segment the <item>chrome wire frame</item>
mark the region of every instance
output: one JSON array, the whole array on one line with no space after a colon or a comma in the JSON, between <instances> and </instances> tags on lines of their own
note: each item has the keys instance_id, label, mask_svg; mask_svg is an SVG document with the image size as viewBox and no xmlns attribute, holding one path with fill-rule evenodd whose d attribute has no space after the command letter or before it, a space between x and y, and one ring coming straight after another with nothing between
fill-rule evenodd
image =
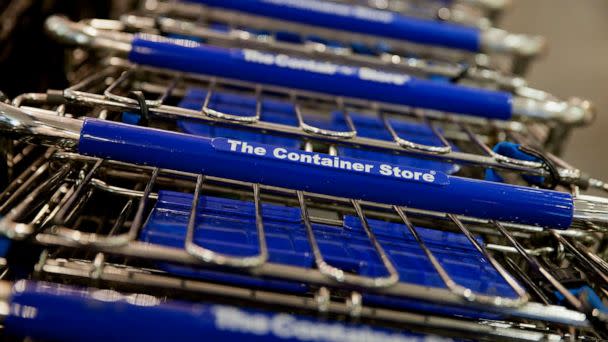
<instances>
[{"instance_id":1,"label":"chrome wire frame","mask_svg":"<svg viewBox=\"0 0 608 342\"><path fill-rule=\"evenodd\" d=\"M586 111L592 112L592 103L575 97L564 101L546 92L528 86L525 79L505 73L493 68L474 66L462 62L444 61L433 58L415 57L408 53L400 54L394 51L369 48L371 52L358 51L354 48L336 47L327 42L305 39L301 41L285 40L278 38L276 32L265 30L255 33L241 27L235 27L228 22L219 22L227 27L223 30L214 29L210 24L219 24L215 21L210 22L206 19L195 20L184 18L157 16L144 13L135 12L121 16L121 20L95 19L86 19L79 22L72 22L60 16L52 16L47 21L47 31L61 42L103 50L114 50L118 53L124 53L129 50L128 44L136 32L158 35L172 35L185 36L191 39L201 39L208 44L226 47L250 48L279 53L316 58L343 64L366 66L387 70L392 70L426 78L437 76L441 76L452 82L457 82L469 86L507 91L518 97L518 101L558 102L551 106L574 106ZM565 124L585 124L593 114L585 114L585 120L560 118Z\"/></svg>"},{"instance_id":2,"label":"chrome wire frame","mask_svg":"<svg viewBox=\"0 0 608 342\"><path fill-rule=\"evenodd\" d=\"M497 341L559 341L571 336L584 337L591 341L599 341L593 331L586 328L572 327L570 333L563 334L559 328L549 330L543 323L537 324L503 321L473 321L457 317L448 317L429 314L401 311L385 308L370 307L361 303L361 294L356 291L350 292L346 298L331 298L332 293L324 286L306 296L238 287L196 280L175 278L168 275L150 270L127 266L106 261L104 253L98 253L94 260L54 258L48 256L48 251L44 251L36 268L40 277L69 279L86 283L93 281L98 284L102 282L114 287L132 289L135 285L140 291L144 289L149 292L164 294L170 289L188 293L189 298L215 298L219 300L228 297L228 303L238 302L240 306L258 305L271 306L279 309L284 308L332 319L335 315L342 321L365 323L369 320L376 324L391 326L401 329L410 329L416 332L425 332L448 337L479 338Z\"/></svg>"},{"instance_id":3,"label":"chrome wire frame","mask_svg":"<svg viewBox=\"0 0 608 342\"><path fill-rule=\"evenodd\" d=\"M522 259L525 267L537 267L536 258L551 257L563 244L534 250L520 246L538 233L504 223L483 221L470 218L327 196L148 167L144 167L50 150L38 163L40 171L18 182L34 189L27 194L23 192L3 208L2 233L14 239L26 239L46 248L35 268L37 276L45 279L72 278L98 285L100 281L131 288L179 291L201 295L216 294L238 300L303 309L323 313L345 314L358 319L371 319L428 328L455 329L466 334L479 334L497 339L538 340L558 338L560 329L547 329L546 325L588 331L590 323L581 304L574 297L570 304L577 312L552 304L527 301L528 295L492 254ZM173 248L137 241L136 237L157 196L155 189L174 189L199 195L230 196L254 201L260 256L239 258L226 256L200 245L198 250L189 248L196 209L191 211L184 248ZM418 225L443 229L453 226L467 238L484 259L488 261L520 295L519 299L495 297L478 294L454 281L417 233ZM320 211L357 215L388 272L389 278L368 278L349 273L327 263L316 246L311 222L340 225L341 220L322 217ZM308 269L272 263L265 260L264 225L261 219L262 203L281 203L300 208L304 224L315 259L316 268ZM374 239L373 227L366 227L366 217L380 218L402 223L404 231L410 232L444 283L446 288L423 287L411 284L395 275L393 261L385 255L380 243ZM309 297L251 289L193 279L183 279L155 269L154 262L167 262L201 268L221 266L226 272L236 272L253 276L308 284L312 290ZM515 321L479 322L474 320L413 313L361 304L361 295L374 293L397 298L404 298L507 315ZM586 246L587 234L563 234L551 231L570 249L587 256L584 260L594 268L598 276L605 276L605 262ZM108 203L120 203L117 211L110 211L109 217L100 217L95 208L99 209L99 202L94 198L100 194L115 198ZM480 244L475 237L476 233L491 237L501 233L514 247L503 244ZM542 273L564 296L570 294L549 270ZM20 224L20 234L7 234L8 220ZM93 234L86 223L87 218L97 223ZM309 208L316 208L315 215L311 214ZM133 239L122 238L130 235Z\"/></svg>"},{"instance_id":4,"label":"chrome wire frame","mask_svg":"<svg viewBox=\"0 0 608 342\"><path fill-rule=\"evenodd\" d=\"M181 35L203 39L207 42L214 45L255 48L280 53L286 53L323 59L349 64L353 64L397 70L420 76L439 75L454 79L469 80L479 85L512 91L524 92L517 90L526 86L525 80L519 77L511 77L496 70L474 67L468 68L461 63L421 58L390 52L380 52L376 55L363 54L346 47L338 48L316 41L292 42L278 40L272 32L257 35L241 28L229 26L226 32L215 30L210 27L208 22L185 18L173 17L157 17L144 13L133 13L121 16L120 21L92 19L83 21L92 27L108 30L134 30L142 32Z\"/></svg>"}]
</instances>

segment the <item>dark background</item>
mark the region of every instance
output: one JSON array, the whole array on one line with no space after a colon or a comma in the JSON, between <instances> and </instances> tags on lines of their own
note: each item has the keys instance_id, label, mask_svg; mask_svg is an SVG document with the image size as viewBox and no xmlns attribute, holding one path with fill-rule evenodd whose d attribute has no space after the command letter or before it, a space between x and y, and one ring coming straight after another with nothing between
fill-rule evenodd
<instances>
[{"instance_id":1,"label":"dark background","mask_svg":"<svg viewBox=\"0 0 608 342\"><path fill-rule=\"evenodd\" d=\"M605 154L608 147L608 2L604 0L514 0L511 9L507 11L500 24L503 28L516 32L541 34L549 40L549 53L532 67L527 77L531 85L549 91L562 97L576 96L588 98L595 103L597 110L597 119L591 126L577 130L568 143L565 153L565 160L601 179L608 179L608 159Z\"/></svg>"},{"instance_id":2,"label":"dark background","mask_svg":"<svg viewBox=\"0 0 608 342\"><path fill-rule=\"evenodd\" d=\"M53 13L62 13L74 19L104 15L109 15L110 10L109 1L55 0L21 0L22 11L10 11L14 15L3 15L15 4L5 0L0 0L0 9L3 14L0 18L0 28L7 30L14 26L12 33L3 37L0 33L0 90L6 93L11 98L23 92L39 91L51 87L63 87L65 83L63 65L64 55L62 47L48 38L44 33L42 26L46 17Z\"/></svg>"}]
</instances>

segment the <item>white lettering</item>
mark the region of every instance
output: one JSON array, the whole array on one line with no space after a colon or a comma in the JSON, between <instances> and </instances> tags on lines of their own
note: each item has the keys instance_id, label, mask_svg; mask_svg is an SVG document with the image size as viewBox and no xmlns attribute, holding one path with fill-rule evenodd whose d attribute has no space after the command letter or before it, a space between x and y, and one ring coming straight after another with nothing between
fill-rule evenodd
<instances>
[{"instance_id":1,"label":"white lettering","mask_svg":"<svg viewBox=\"0 0 608 342\"><path fill-rule=\"evenodd\" d=\"M300 156L299 154L294 152L290 152L289 154L288 152L288 159L292 161L298 161Z\"/></svg>"},{"instance_id":2,"label":"white lettering","mask_svg":"<svg viewBox=\"0 0 608 342\"><path fill-rule=\"evenodd\" d=\"M392 174L392 167L389 165L384 164L380 165L380 174L387 176L391 176Z\"/></svg>"},{"instance_id":3,"label":"white lettering","mask_svg":"<svg viewBox=\"0 0 608 342\"><path fill-rule=\"evenodd\" d=\"M402 85L406 83L409 79L409 75L390 73L381 71L365 67L359 68L359 77L363 80L373 81L382 83L386 83L398 85Z\"/></svg>"},{"instance_id":4,"label":"white lettering","mask_svg":"<svg viewBox=\"0 0 608 342\"><path fill-rule=\"evenodd\" d=\"M401 177L407 179L411 179L415 176L414 175L411 171L407 170L402 170L401 173Z\"/></svg>"},{"instance_id":5,"label":"white lettering","mask_svg":"<svg viewBox=\"0 0 608 342\"><path fill-rule=\"evenodd\" d=\"M431 183L435 182L435 175L430 173L425 173L422 178L423 178L424 181Z\"/></svg>"},{"instance_id":6,"label":"white lettering","mask_svg":"<svg viewBox=\"0 0 608 342\"><path fill-rule=\"evenodd\" d=\"M432 170L430 173L418 171L413 171L405 169L403 170L399 167L386 164L381 164L379 174L387 176L391 176L404 179L420 181L421 180L428 183L434 183L436 179L435 175Z\"/></svg>"},{"instance_id":7,"label":"white lettering","mask_svg":"<svg viewBox=\"0 0 608 342\"><path fill-rule=\"evenodd\" d=\"M267 152L265 148L261 147L255 147L254 149L254 153L259 156L263 156L266 155Z\"/></svg>"},{"instance_id":8,"label":"white lettering","mask_svg":"<svg viewBox=\"0 0 608 342\"><path fill-rule=\"evenodd\" d=\"M230 151L234 151L233 152L237 151L237 147L243 142L239 141L228 139L228 143L230 144Z\"/></svg>"},{"instance_id":9,"label":"white lettering","mask_svg":"<svg viewBox=\"0 0 608 342\"><path fill-rule=\"evenodd\" d=\"M272 154L268 156L268 151L267 147L236 140L226 139L223 147L217 147L227 151L264 157L266 156L280 160L285 160L296 163L321 166L327 168L338 169L348 171L360 172L370 174L379 174L384 176L388 176L400 179L409 180L427 183L445 184L447 180L441 173L439 179L437 172L405 168L398 166L387 164L372 164L363 162L359 160L334 156L323 157L323 154L318 154L295 150L291 150L280 147L272 148ZM378 171L375 170L378 165Z\"/></svg>"},{"instance_id":10,"label":"white lettering","mask_svg":"<svg viewBox=\"0 0 608 342\"><path fill-rule=\"evenodd\" d=\"M276 148L273 152L273 156L279 159L285 159L287 156L287 150L283 148Z\"/></svg>"},{"instance_id":11,"label":"white lettering","mask_svg":"<svg viewBox=\"0 0 608 342\"><path fill-rule=\"evenodd\" d=\"M320 62L313 60L297 58L282 54L277 55L275 60L277 66L288 68L296 70L302 70L331 75L335 74L338 68L338 65L332 63L326 62Z\"/></svg>"},{"instance_id":12,"label":"white lettering","mask_svg":"<svg viewBox=\"0 0 608 342\"><path fill-rule=\"evenodd\" d=\"M259 51L247 49L242 50L244 54L244 58L246 61L253 62L263 64L270 65L274 64L274 55L270 54L266 54Z\"/></svg>"},{"instance_id":13,"label":"white lettering","mask_svg":"<svg viewBox=\"0 0 608 342\"><path fill-rule=\"evenodd\" d=\"M253 146L252 146L245 142L243 142L241 146L241 153L253 154Z\"/></svg>"},{"instance_id":14,"label":"white lettering","mask_svg":"<svg viewBox=\"0 0 608 342\"><path fill-rule=\"evenodd\" d=\"M283 314L279 314L274 317L272 324L272 331L279 337L284 339L288 339L292 337L292 333L290 330L290 325L293 324L294 319L293 316Z\"/></svg>"},{"instance_id":15,"label":"white lettering","mask_svg":"<svg viewBox=\"0 0 608 342\"><path fill-rule=\"evenodd\" d=\"M282 54L275 55L258 51L257 50L243 49L243 56L245 61L255 63L267 65L275 65L279 67L295 70L300 70L328 75L334 75L339 72L345 75L352 75L356 73L361 80L398 85L402 85L409 81L409 76L407 75L387 72L365 67L358 68L335 64L330 62L325 62L295 57Z\"/></svg>"},{"instance_id":16,"label":"white lettering","mask_svg":"<svg viewBox=\"0 0 608 342\"><path fill-rule=\"evenodd\" d=\"M375 330L365 326L353 326L337 323L331 323L318 321L302 320L287 314L261 314L246 312L236 308L217 306L213 306L210 311L215 315L215 327L220 330L253 334L261 336L266 335L275 337L279 339L290 339L304 341L359 342L370 342L374 341L387 342L441 341L445 342L453 340L430 336L412 336L380 330Z\"/></svg>"},{"instance_id":17,"label":"white lettering","mask_svg":"<svg viewBox=\"0 0 608 342\"><path fill-rule=\"evenodd\" d=\"M225 307L216 307L212 310L216 317L215 324L218 329L238 332L249 333L260 335L266 335L269 330L269 323L266 317L263 315L250 314L235 308Z\"/></svg>"}]
</instances>

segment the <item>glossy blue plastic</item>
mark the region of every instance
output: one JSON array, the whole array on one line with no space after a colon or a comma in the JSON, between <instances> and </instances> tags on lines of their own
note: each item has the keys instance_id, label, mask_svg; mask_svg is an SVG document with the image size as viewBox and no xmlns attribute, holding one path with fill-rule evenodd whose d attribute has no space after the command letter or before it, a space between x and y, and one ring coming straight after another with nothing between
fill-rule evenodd
<instances>
[{"instance_id":1,"label":"glossy blue plastic","mask_svg":"<svg viewBox=\"0 0 608 342\"><path fill-rule=\"evenodd\" d=\"M194 238L195 243L218 252L241 256L253 255L258 253L257 233L255 223L255 209L252 202L204 196L199 201ZM514 292L484 258L473 247L464 235L417 227L419 234L456 282L477 292L513 298ZM362 228L358 218L346 215L342 226L312 224L317 241L326 261L345 270L367 276L386 275L385 270ZM306 268L312 268L314 264L305 230L301 222L299 209L274 204L262 203L262 211L270 262ZM404 225L369 219L368 223L396 266L403 283L441 288L445 286L423 252ZM159 191L159 198L140 234L139 239L146 242L176 248L183 248L187 223L191 209L192 194L164 191ZM307 284L269 278L259 278L223 270L194 267L167 263L158 263L159 268L174 275L233 284L244 287L298 293L310 291ZM417 300L398 299L394 297L363 293L365 302L400 309L412 309L443 314L490 319L500 317L494 314L455 307L437 305Z\"/></svg>"},{"instance_id":2,"label":"glossy blue plastic","mask_svg":"<svg viewBox=\"0 0 608 342\"><path fill-rule=\"evenodd\" d=\"M381 71L365 67L355 67L335 64L330 62L260 52L255 50L231 49L209 46L190 41L169 39L156 36L139 35L133 40L129 60L139 64L187 72L203 74L286 87L335 95L463 114L494 119L507 120L511 118L512 111L511 102L512 98L509 93L474 88L429 80L420 79L403 74Z\"/></svg>"},{"instance_id":3,"label":"glossy blue plastic","mask_svg":"<svg viewBox=\"0 0 608 342\"><path fill-rule=\"evenodd\" d=\"M584 285L577 288L570 288L569 292L576 297L583 300L584 303L591 309L597 310L604 314L608 314L608 307L594 289L587 285ZM560 292L556 291L554 293L555 296L561 304L566 304L565 297Z\"/></svg>"},{"instance_id":4,"label":"glossy blue plastic","mask_svg":"<svg viewBox=\"0 0 608 342\"><path fill-rule=\"evenodd\" d=\"M148 295L134 294L123 294L110 290L84 289L42 282L20 281L13 286L10 312L3 324L9 335L56 341L87 341L92 342L125 341L159 342L164 341L320 341L329 340L350 342L367 340L380 341L425 341L429 336L353 323L320 320L303 316L204 303L170 302Z\"/></svg>"},{"instance_id":5,"label":"glossy blue plastic","mask_svg":"<svg viewBox=\"0 0 608 342\"><path fill-rule=\"evenodd\" d=\"M512 142L504 141L498 143L493 147L493 151L503 156L525 161L542 162L542 160L536 156L531 155L525 152L520 147L520 145ZM486 170L485 179L489 181L504 182L504 178L495 170L490 169ZM545 181L544 177L527 175L521 176L530 184L541 186Z\"/></svg>"},{"instance_id":6,"label":"glossy blue plastic","mask_svg":"<svg viewBox=\"0 0 608 342\"><path fill-rule=\"evenodd\" d=\"M349 158L336 157L273 146L218 138L208 138L88 118L84 121L79 144L79 150L81 154L133 163L233 179L342 197L352 198L491 219L557 228L566 228L571 224L573 212L573 201L571 195L567 193L450 176L435 170L425 170Z\"/></svg>"},{"instance_id":7,"label":"glossy blue plastic","mask_svg":"<svg viewBox=\"0 0 608 342\"><path fill-rule=\"evenodd\" d=\"M5 237L0 237L0 257L6 257L8 253L11 246L11 240Z\"/></svg>"},{"instance_id":8,"label":"glossy blue plastic","mask_svg":"<svg viewBox=\"0 0 608 342\"><path fill-rule=\"evenodd\" d=\"M459 25L407 17L393 12L377 10L364 7L314 0L186 0L191 2L275 19L313 26L376 36L428 45L439 46L476 52L480 52L480 30Z\"/></svg>"}]
</instances>

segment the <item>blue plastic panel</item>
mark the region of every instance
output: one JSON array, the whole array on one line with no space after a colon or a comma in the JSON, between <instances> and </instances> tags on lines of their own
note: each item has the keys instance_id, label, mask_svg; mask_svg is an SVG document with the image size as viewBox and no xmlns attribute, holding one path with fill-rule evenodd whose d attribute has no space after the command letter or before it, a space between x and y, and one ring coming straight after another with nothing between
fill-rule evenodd
<instances>
[{"instance_id":1,"label":"blue plastic panel","mask_svg":"<svg viewBox=\"0 0 608 342\"><path fill-rule=\"evenodd\" d=\"M235 128L209 125L195 120L188 120L180 119L177 124L181 131L186 133L209 137L223 137L287 147L296 148L301 145L300 140L296 139L259 133ZM411 156L397 155L385 151L367 150L338 145L339 156L357 158L427 169L432 169L452 174L459 170L459 166L451 163ZM252 96L241 95L219 92L214 92L209 104L210 108L232 115L251 116L256 112L256 99ZM262 100L261 121L281 124L291 126L297 126L297 120L293 105L287 102L266 99ZM406 122L395 118L390 121L400 136L421 144L441 146L442 142L432 131L428 126ZM379 118L366 116L355 113L350 113L351 118L357 130L359 136L369 138L392 141L390 135ZM190 88L179 104L183 108L198 110L202 108L207 92L202 89ZM342 112L335 112L329 121L305 119L307 123L338 131L349 131Z\"/></svg>"},{"instance_id":2,"label":"blue plastic panel","mask_svg":"<svg viewBox=\"0 0 608 342\"><path fill-rule=\"evenodd\" d=\"M408 155L398 155L384 151L366 150L358 148L354 148L342 145L338 145L338 154L341 156L371 160L379 162L386 162L398 165L405 165L418 168L431 169L451 174L455 173L461 168L457 164ZM393 118L388 119L399 137L417 143L432 146L443 146L442 142L434 133L431 128L423 124L416 124ZM349 112L350 116L357 131L358 136L368 138L389 141L395 141L378 116L368 116L357 113ZM347 126L344 120L342 112L334 112L332 123L332 129L337 130L346 130ZM458 150L455 146L451 146L454 151Z\"/></svg>"},{"instance_id":3,"label":"blue plastic panel","mask_svg":"<svg viewBox=\"0 0 608 342\"><path fill-rule=\"evenodd\" d=\"M205 196L199 201L199 212L195 235L196 242L219 252L244 256L258 253L253 203ZM514 296L513 291L496 272L474 249L463 235L422 228L418 228L419 233L443 265L458 283L484 293ZM369 276L382 275L385 271L356 217L345 216L345 224L341 227L314 224L313 228L324 256L329 263L349 271ZM313 263L304 230L300 222L298 209L276 205L264 204L262 209L271 261L299 267L312 267ZM371 220L369 224L392 259L397 265L402 282L435 287L444 287L440 279L412 237L403 225ZM140 236L142 241L183 249L187 220L191 206L192 195L161 190L159 200ZM305 284L278 280L254 278L243 274L164 263L160 263L159 268L179 276L223 282L242 286L301 293L309 290ZM454 307L441 306L417 301L370 294L364 294L366 302L397 308L422 310L445 314L485 318L497 318L496 314L490 314Z\"/></svg>"},{"instance_id":4,"label":"blue plastic panel","mask_svg":"<svg viewBox=\"0 0 608 342\"><path fill-rule=\"evenodd\" d=\"M197 244L222 253L241 256L250 256L258 253L257 235L253 202L203 196L199 203L197 222L194 239ZM458 283L481 293L513 297L515 293L490 264L474 248L464 235L418 227L419 234L449 273ZM330 264L350 272L368 276L386 276L386 271L363 229L358 217L345 216L343 227L313 224L313 229L324 257ZM269 251L269 262L308 268L315 266L298 208L263 203L262 213ZM445 288L444 284L405 225L375 220L368 220L370 226L398 269L402 282L434 287ZM142 241L183 249L187 223L191 207L192 195L165 191L160 191L158 201L140 235ZM225 275L188 267L176 267L164 264L166 270L184 276L226 281L241 285L269 287L292 291L306 290L302 287L284 282L269 283Z\"/></svg>"},{"instance_id":5,"label":"blue plastic panel","mask_svg":"<svg viewBox=\"0 0 608 342\"><path fill-rule=\"evenodd\" d=\"M234 127L219 126L209 125L200 121L187 119L179 119L177 124L180 131L190 134L208 137L223 137L292 148L298 148L301 144L299 139L282 136L277 136ZM209 101L209 108L230 115L248 117L254 116L256 112L256 97L219 92L214 92ZM282 124L292 126L297 125L297 121L293 106L283 102L264 99L262 104L260 121ZM201 111L208 92L202 89L193 88L188 90L185 96L178 105L183 108Z\"/></svg>"}]
</instances>

